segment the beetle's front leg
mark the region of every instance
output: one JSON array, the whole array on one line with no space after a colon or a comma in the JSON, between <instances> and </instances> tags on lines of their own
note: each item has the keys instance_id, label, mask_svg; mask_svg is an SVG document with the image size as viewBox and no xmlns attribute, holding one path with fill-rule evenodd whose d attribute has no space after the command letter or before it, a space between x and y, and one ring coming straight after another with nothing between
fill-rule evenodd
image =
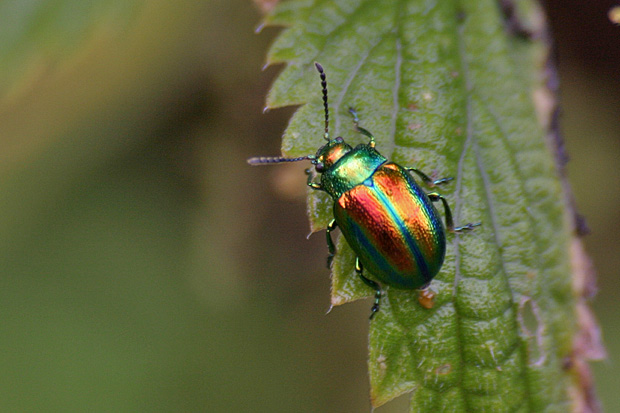
<instances>
[{"instance_id":1,"label":"beetle's front leg","mask_svg":"<svg viewBox=\"0 0 620 413\"><path fill-rule=\"evenodd\" d=\"M370 132L366 129L359 126L359 119L357 113L354 108L350 107L349 109L349 113L353 116L353 121L356 131L370 138L368 145L373 148L375 147L375 139L371 132Z\"/></svg>"},{"instance_id":2,"label":"beetle's front leg","mask_svg":"<svg viewBox=\"0 0 620 413\"><path fill-rule=\"evenodd\" d=\"M328 225L326 232L326 236L328 249L327 266L330 269L336 250L334 243L331 236L331 232L338 226L334 218Z\"/></svg>"},{"instance_id":3,"label":"beetle's front leg","mask_svg":"<svg viewBox=\"0 0 620 413\"><path fill-rule=\"evenodd\" d=\"M322 190L322 186L320 184L313 181L314 176L313 175L311 170L310 169L306 169L305 171L306 175L308 175L307 181L307 185L311 188L317 190Z\"/></svg>"},{"instance_id":4,"label":"beetle's front leg","mask_svg":"<svg viewBox=\"0 0 620 413\"><path fill-rule=\"evenodd\" d=\"M413 167L410 167L406 168L408 171L416 173L429 187L433 187L437 185L441 185L451 181L455 178L451 177L443 178L442 179L436 180L433 181L430 177L418 169Z\"/></svg>"},{"instance_id":5,"label":"beetle's front leg","mask_svg":"<svg viewBox=\"0 0 620 413\"><path fill-rule=\"evenodd\" d=\"M481 225L481 223L469 223L463 226L454 228L454 224L451 210L445 198L441 195L437 193L430 193L426 195L428 195L429 199L433 202L441 201L443 204L446 217L446 223L447 229L451 232L461 232L473 230L476 227Z\"/></svg>"},{"instance_id":6,"label":"beetle's front leg","mask_svg":"<svg viewBox=\"0 0 620 413\"><path fill-rule=\"evenodd\" d=\"M371 309L371 314L369 318L371 321L375 314L379 311L380 307L380 303L382 292L380 285L376 282L367 278L363 274L363 267L358 256L356 259L355 270L358 275L363 282L367 285L375 290L375 298L374 303Z\"/></svg>"}]
</instances>

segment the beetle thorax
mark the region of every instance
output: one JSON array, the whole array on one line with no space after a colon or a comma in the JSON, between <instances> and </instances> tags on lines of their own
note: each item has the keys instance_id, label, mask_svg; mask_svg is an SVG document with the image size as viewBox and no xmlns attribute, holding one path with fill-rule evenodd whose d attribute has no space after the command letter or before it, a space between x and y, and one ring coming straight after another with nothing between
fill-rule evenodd
<instances>
[{"instance_id":1,"label":"beetle thorax","mask_svg":"<svg viewBox=\"0 0 620 413\"><path fill-rule=\"evenodd\" d=\"M323 171L321 177L321 184L324 190L330 194L336 201L342 194L356 186L361 184L369 178L379 166L388 161L372 147L368 145L361 144L340 156L333 165Z\"/></svg>"}]
</instances>

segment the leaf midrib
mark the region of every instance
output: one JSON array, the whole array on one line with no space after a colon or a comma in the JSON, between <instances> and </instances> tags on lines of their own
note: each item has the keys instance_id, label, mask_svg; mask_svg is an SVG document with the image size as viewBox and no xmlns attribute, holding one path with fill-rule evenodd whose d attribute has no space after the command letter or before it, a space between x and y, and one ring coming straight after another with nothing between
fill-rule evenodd
<instances>
[{"instance_id":1,"label":"leaf midrib","mask_svg":"<svg viewBox=\"0 0 620 413\"><path fill-rule=\"evenodd\" d=\"M459 162L457 178L455 217L460 218L461 180L464 161L469 145L471 145L476 161L476 165L483 183L486 203L491 222L493 235L499 254L502 273L509 287L511 306L516 309L518 305L515 301L515 295L506 266L506 261L499 237L499 228L496 210L492 197L489 191L491 187L491 182L479 150L479 146L475 137L473 116L472 101L477 94L473 85L473 80L466 56L466 48L464 36L465 26L464 19L458 26L459 57L465 80L467 135L466 141ZM488 105L485 100L480 98L480 103L491 115L506 146L512 150L507 134L496 114ZM533 411L533 401L531 395L531 384L527 370L527 363L524 362L520 367L522 376L525 382L526 394L526 402L529 410ZM460 344L459 349L462 367L466 366L463 350L463 336L461 319L465 317L459 313L457 305L455 311L457 315L457 327ZM510 163L516 173L522 194L529 198L523 186L524 178L512 151L509 151ZM461 272L460 263L460 251L458 247L458 235L454 237L455 264L455 277L454 294L456 294L456 287ZM524 361L528 360L526 342L519 336L520 345L514 347L510 353L504 355L504 361L517 349L521 350ZM519 311L514 311L513 325L518 325L517 315ZM528 215L530 227L534 229L534 223L532 217ZM532 231L537 245L541 243L536 235L536 231ZM537 267L540 268L539 259L536 255Z\"/></svg>"}]
</instances>

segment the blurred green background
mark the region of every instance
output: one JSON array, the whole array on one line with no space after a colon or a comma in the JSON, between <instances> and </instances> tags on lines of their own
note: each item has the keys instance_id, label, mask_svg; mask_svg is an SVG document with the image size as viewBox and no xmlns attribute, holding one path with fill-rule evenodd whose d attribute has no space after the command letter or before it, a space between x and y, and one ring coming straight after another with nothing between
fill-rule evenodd
<instances>
[{"instance_id":1,"label":"blurred green background","mask_svg":"<svg viewBox=\"0 0 620 413\"><path fill-rule=\"evenodd\" d=\"M251 2L238 0L22 1L0 2L0 317L0 411L58 411L369 412L366 354L368 302L354 303L325 314L329 307L329 277L325 262L324 236L306 237L309 231L305 216L303 164L292 182L287 168L250 168L244 160L253 155L278 155L280 138L293 107L261 114L267 89L280 68L261 69L267 47L279 30L270 27L255 35L261 14ZM580 212L585 215L592 232L585 240L598 270L600 291L593 305L602 325L611 359L595 365L598 391L607 411L620 411L618 356L620 349L616 274L620 265L620 91L620 28L610 24L605 13L613 2L558 0L547 3L556 40L562 86L562 125L571 161L568 168ZM408 400L401 398L377 411L404 411Z\"/></svg>"}]
</instances>

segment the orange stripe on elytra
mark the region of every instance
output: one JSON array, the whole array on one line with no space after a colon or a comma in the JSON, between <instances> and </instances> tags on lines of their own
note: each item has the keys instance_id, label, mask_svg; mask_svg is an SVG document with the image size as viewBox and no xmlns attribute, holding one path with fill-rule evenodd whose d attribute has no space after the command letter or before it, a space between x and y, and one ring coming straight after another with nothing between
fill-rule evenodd
<instances>
[{"instance_id":1,"label":"orange stripe on elytra","mask_svg":"<svg viewBox=\"0 0 620 413\"><path fill-rule=\"evenodd\" d=\"M392 214L386 208L383 202L379 200L375 191L364 185L359 185L342 196L339 201L340 206L345 209L350 219L360 228L371 245L377 249L376 253L381 255L396 270L406 274L419 271L408 244L398 226L394 225Z\"/></svg>"}]
</instances>

